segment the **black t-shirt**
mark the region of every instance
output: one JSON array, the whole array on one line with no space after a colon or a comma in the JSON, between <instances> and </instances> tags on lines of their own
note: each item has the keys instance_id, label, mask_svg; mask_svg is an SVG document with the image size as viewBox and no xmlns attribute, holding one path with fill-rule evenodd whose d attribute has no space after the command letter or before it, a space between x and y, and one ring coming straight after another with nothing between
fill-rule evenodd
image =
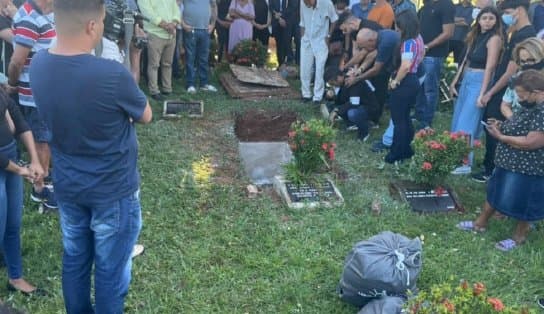
<instances>
[{"instance_id":1,"label":"black t-shirt","mask_svg":"<svg viewBox=\"0 0 544 314\"><path fill-rule=\"evenodd\" d=\"M2 52L1 58L2 58L0 66L0 72L4 73L7 77L7 72L9 63L12 55L13 53L13 47L11 43L8 43L2 40L0 40L0 52ZM12 20L11 19L4 16L0 16L0 31L4 30L5 29L11 29L12 24Z\"/></svg>"},{"instance_id":2,"label":"black t-shirt","mask_svg":"<svg viewBox=\"0 0 544 314\"><path fill-rule=\"evenodd\" d=\"M425 44L429 43L442 33L442 26L445 24L454 24L455 8L451 0L427 0L418 13L420 22L421 35ZM448 39L440 45L434 47L426 52L426 56L433 57L446 57L449 53Z\"/></svg>"},{"instance_id":3,"label":"black t-shirt","mask_svg":"<svg viewBox=\"0 0 544 314\"><path fill-rule=\"evenodd\" d=\"M501 60L495 72L495 81L499 79L506 71L509 61L513 58L512 56L515 46L526 39L532 37L536 37L536 31L532 25L528 25L512 33L508 42L507 43L506 48L501 57Z\"/></svg>"}]
</instances>

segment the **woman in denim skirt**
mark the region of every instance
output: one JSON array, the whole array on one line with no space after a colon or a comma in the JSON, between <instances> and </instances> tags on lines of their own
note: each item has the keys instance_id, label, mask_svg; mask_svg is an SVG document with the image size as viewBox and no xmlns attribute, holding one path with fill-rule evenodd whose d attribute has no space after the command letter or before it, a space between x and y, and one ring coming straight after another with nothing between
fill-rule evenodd
<instances>
[{"instance_id":1,"label":"woman in denim skirt","mask_svg":"<svg viewBox=\"0 0 544 314\"><path fill-rule=\"evenodd\" d=\"M490 85L494 70L499 60L503 44L503 31L501 18L497 10L493 7L486 7L480 11L467 37L466 42L467 52L458 72L455 77L450 86L450 92L453 97L458 96L455 105L454 113L451 124L451 132L463 131L471 136L471 145L478 136L480 128L480 123L484 108L481 99ZM451 173L456 174L466 174L470 173L473 159L473 152L468 157L468 163L457 168ZM462 74L463 77L459 91L455 87Z\"/></svg>"},{"instance_id":2,"label":"woman in denim skirt","mask_svg":"<svg viewBox=\"0 0 544 314\"><path fill-rule=\"evenodd\" d=\"M496 248L502 251L509 251L524 243L530 228L530 223L544 218L544 77L544 73L531 69L520 73L513 81L513 86L519 98L520 110L514 113L512 117L504 122L489 119L486 127L490 135L499 141L495 158L496 168L488 182L487 191L487 199L482 212L475 221L463 221L456 226L463 230L481 232L485 231L489 218L497 211L518 221L513 236L496 244Z\"/></svg>"},{"instance_id":3,"label":"woman in denim skirt","mask_svg":"<svg viewBox=\"0 0 544 314\"><path fill-rule=\"evenodd\" d=\"M38 160L32 134L17 106L1 88L0 91L0 240L9 279L7 286L9 291L19 291L24 294L43 294L43 291L30 284L23 278L20 233L23 202L23 187L22 176L30 181L36 180L43 176L44 172ZM32 162L28 167L22 167L16 164L17 157L16 136L24 143Z\"/></svg>"}]
</instances>

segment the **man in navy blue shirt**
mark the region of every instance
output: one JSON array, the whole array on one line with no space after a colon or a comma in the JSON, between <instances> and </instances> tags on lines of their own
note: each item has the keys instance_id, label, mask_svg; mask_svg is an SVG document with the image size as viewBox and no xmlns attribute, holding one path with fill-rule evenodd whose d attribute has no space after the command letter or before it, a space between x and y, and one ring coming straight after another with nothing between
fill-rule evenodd
<instances>
[{"instance_id":1,"label":"man in navy blue shirt","mask_svg":"<svg viewBox=\"0 0 544 314\"><path fill-rule=\"evenodd\" d=\"M139 175L137 169L138 147L134 122L149 123L152 117L151 109L146 98L135 83L130 73L120 63L92 56L91 51L102 38L105 9L102 0L55 0L55 15L58 38L56 47L36 53L29 74L33 78L31 86L38 104L39 113L53 134L50 143L55 169L53 176L59 206L64 249L62 283L67 313L122 313L129 284L131 267L130 256L141 227L141 214L139 196ZM91 303L91 272L93 263L95 267L95 308Z\"/></svg>"}]
</instances>

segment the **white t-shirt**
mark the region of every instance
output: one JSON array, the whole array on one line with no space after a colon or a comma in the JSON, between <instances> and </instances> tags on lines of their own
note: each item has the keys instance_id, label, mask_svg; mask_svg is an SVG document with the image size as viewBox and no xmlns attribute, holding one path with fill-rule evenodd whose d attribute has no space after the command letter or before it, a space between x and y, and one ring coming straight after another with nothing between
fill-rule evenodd
<instances>
[{"instance_id":1,"label":"white t-shirt","mask_svg":"<svg viewBox=\"0 0 544 314\"><path fill-rule=\"evenodd\" d=\"M124 62L124 56L122 51L121 51L116 43L104 37L102 39L102 53L100 57L106 59L117 61L117 62L122 63ZM95 54L95 50L93 49L92 53Z\"/></svg>"}]
</instances>

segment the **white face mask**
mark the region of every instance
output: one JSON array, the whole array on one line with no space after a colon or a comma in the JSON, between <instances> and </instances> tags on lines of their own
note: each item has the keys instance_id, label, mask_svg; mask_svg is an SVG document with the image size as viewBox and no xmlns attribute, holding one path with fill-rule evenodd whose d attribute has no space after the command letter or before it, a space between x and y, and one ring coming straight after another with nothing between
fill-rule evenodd
<instances>
[{"instance_id":1,"label":"white face mask","mask_svg":"<svg viewBox=\"0 0 544 314\"><path fill-rule=\"evenodd\" d=\"M472 13L472 17L475 21L477 17L481 10L480 8L475 8L477 7L473 8Z\"/></svg>"}]
</instances>

